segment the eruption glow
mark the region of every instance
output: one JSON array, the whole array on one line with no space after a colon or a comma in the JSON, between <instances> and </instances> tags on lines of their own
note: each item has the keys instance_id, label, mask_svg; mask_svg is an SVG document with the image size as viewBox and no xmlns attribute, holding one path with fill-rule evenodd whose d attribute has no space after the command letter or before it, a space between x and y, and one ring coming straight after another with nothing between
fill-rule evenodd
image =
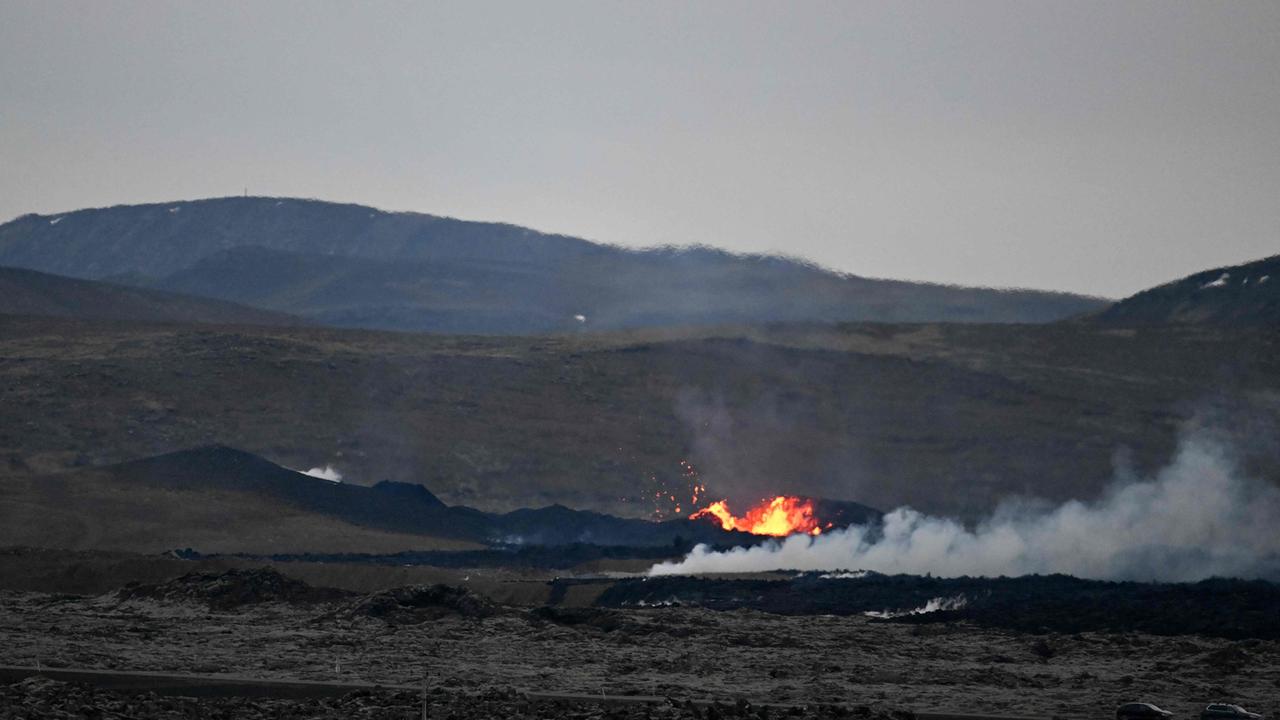
<instances>
[{"instance_id":1,"label":"eruption glow","mask_svg":"<svg viewBox=\"0 0 1280 720\"><path fill-rule=\"evenodd\" d=\"M881 525L840 528L817 537L798 535L752 547L717 552L701 544L682 560L655 565L650 575L772 571L785 569L829 571L863 569L886 573L932 574L946 577L1064 573L1086 578L1176 581L1192 581L1212 577L1280 578L1280 534L1275 527L1280 514L1280 488L1268 481L1240 476L1223 445L1210 438L1186 437L1172 463L1151 479L1121 481L1095 502L1070 501L1053 509L1008 503L972 529L955 520L929 516L905 507L886 514ZM744 520L728 515L735 528Z\"/></svg>"},{"instance_id":2,"label":"eruption glow","mask_svg":"<svg viewBox=\"0 0 1280 720\"><path fill-rule=\"evenodd\" d=\"M689 516L691 520L709 516L717 519L725 530L736 530L759 535L782 536L803 533L816 536L822 532L822 525L814 516L813 504L810 500L787 496L777 496L771 500L767 500L750 509L741 517L734 516L728 507L726 500L719 500Z\"/></svg>"}]
</instances>

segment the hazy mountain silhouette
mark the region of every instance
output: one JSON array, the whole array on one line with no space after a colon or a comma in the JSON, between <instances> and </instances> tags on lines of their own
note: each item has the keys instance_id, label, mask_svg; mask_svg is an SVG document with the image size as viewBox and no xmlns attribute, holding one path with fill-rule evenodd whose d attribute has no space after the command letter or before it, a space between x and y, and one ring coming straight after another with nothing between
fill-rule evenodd
<instances>
[{"instance_id":1,"label":"hazy mountain silhouette","mask_svg":"<svg viewBox=\"0 0 1280 720\"><path fill-rule=\"evenodd\" d=\"M1092 321L1123 325L1190 324L1261 325L1280 325L1280 255L1247 263L1202 271L1182 279L1146 290L1120 301L1090 317Z\"/></svg>"},{"instance_id":2,"label":"hazy mountain silhouette","mask_svg":"<svg viewBox=\"0 0 1280 720\"><path fill-rule=\"evenodd\" d=\"M224 301L102 282L71 278L23 269L0 267L0 314L69 317L87 319L156 322L185 322L274 325L301 324L301 319L284 314Z\"/></svg>"},{"instance_id":3,"label":"hazy mountain silhouette","mask_svg":"<svg viewBox=\"0 0 1280 720\"><path fill-rule=\"evenodd\" d=\"M459 332L516 333L670 325L784 321L919 321L1046 322L1101 308L1105 301L1069 294L1019 290L1005 291L872 279L840 274L792 258L735 254L709 248L630 250L498 223L473 222L413 213L388 213L364 206L292 199L238 197L82 210L52 216L26 215L0 226L0 263L77 277L104 279L205 295L292 313L336 325Z\"/></svg>"}]
</instances>

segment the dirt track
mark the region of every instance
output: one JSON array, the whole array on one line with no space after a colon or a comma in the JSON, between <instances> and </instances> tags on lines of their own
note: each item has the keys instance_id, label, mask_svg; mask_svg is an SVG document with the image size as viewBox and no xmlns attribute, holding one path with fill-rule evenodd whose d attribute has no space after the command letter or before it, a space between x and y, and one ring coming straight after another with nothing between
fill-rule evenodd
<instances>
[{"instance_id":1,"label":"dirt track","mask_svg":"<svg viewBox=\"0 0 1280 720\"><path fill-rule=\"evenodd\" d=\"M960 625L915 627L873 623L861 617L784 617L749 611L722 612L668 608L536 616L524 610L505 610L484 619L452 615L417 625L397 625L344 613L346 605L292 606L276 603L246 606L231 612L213 612L200 605L136 600L121 603L111 597L80 599L32 593L0 593L0 664L237 674L267 678L418 684L424 679L445 692L545 691L709 697L779 702L836 702L926 710L1061 717L1108 717L1121 701L1150 700L1186 718L1210 701L1231 700L1275 718L1280 709L1280 643L1100 634L1038 637Z\"/></svg>"}]
</instances>

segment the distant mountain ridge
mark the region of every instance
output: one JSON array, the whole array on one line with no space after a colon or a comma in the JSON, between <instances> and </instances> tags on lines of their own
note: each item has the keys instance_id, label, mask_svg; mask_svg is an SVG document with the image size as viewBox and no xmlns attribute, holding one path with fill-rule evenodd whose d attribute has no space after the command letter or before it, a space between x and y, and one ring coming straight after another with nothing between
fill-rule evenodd
<instances>
[{"instance_id":1,"label":"distant mountain ridge","mask_svg":"<svg viewBox=\"0 0 1280 720\"><path fill-rule=\"evenodd\" d=\"M1244 326L1263 325L1280 325L1280 254L1252 262L1206 270L1138 293L1120 301L1088 318L1094 322L1120 325L1209 324Z\"/></svg>"},{"instance_id":2,"label":"distant mountain ridge","mask_svg":"<svg viewBox=\"0 0 1280 720\"><path fill-rule=\"evenodd\" d=\"M264 325L294 325L302 323L301 319L280 313L220 300L60 276L24 269L0 267L0 314L28 315L139 322L185 322Z\"/></svg>"},{"instance_id":3,"label":"distant mountain ridge","mask_svg":"<svg viewBox=\"0 0 1280 720\"><path fill-rule=\"evenodd\" d=\"M284 198L234 197L81 210L55 215L25 215L0 226L0 264L84 278L103 279L213 297L299 315L326 324L390 329L511 334L650 326L792 321L890 321L1047 322L1102 308L1104 300L1061 293L958 287L856 277L785 257L735 254L707 247L631 250L499 223L474 222L414 213L386 212L359 205Z\"/></svg>"}]
</instances>

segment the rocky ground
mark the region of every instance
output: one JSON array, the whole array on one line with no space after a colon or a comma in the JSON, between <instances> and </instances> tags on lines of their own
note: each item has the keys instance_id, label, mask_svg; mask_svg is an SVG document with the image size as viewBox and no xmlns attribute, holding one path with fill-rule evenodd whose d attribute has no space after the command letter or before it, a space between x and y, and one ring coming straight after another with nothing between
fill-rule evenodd
<instances>
[{"instance_id":1,"label":"rocky ground","mask_svg":"<svg viewBox=\"0 0 1280 720\"><path fill-rule=\"evenodd\" d=\"M425 680L440 708L437 717L689 717L696 711L670 704L647 708L525 708L517 694L528 691L651 695L776 703L846 703L864 707L1081 718L1109 718L1118 704L1136 699L1154 702L1186 718L1211 701L1232 701L1273 718L1280 714L1280 642L1097 633L1036 636L960 623L916 626L873 622L861 616L782 616L747 610L721 612L690 608L599 609L581 608L520 609L497 605L467 593L436 588L306 602L255 602L216 609L183 587L80 597L9 591L0 593L0 664L244 675L263 678L358 681L418 685ZM96 703L115 708L101 717L340 717L418 717L420 698L377 693L334 700L288 701L189 700L99 693L75 685L50 690L46 680L2 687L0 717L77 716ZM480 697L494 704L479 716L470 711Z\"/></svg>"},{"instance_id":2,"label":"rocky ground","mask_svg":"<svg viewBox=\"0 0 1280 720\"><path fill-rule=\"evenodd\" d=\"M651 705L605 706L595 703L532 703L518 692L497 690L471 694L437 688L425 693L384 690L356 691L335 699L290 700L166 697L147 692L131 693L104 691L82 684L66 683L44 678L31 678L0 688L0 718L132 718L236 720L323 718L365 718L372 720L419 718L462 720L499 718L591 720L767 720L774 717L821 720L909 720L909 714L865 706L852 708L819 705L783 710L740 701L706 706L673 699Z\"/></svg>"}]
</instances>

